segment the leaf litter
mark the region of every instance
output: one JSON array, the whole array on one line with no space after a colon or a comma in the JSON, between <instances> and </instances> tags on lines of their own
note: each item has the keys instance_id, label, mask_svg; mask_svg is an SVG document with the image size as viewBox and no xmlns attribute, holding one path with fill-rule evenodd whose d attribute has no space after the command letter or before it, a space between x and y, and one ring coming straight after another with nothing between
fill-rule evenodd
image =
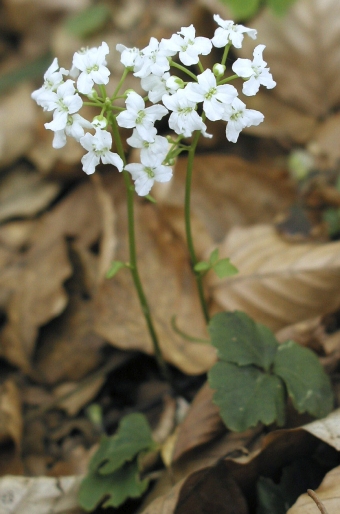
<instances>
[{"instance_id":1,"label":"leaf litter","mask_svg":"<svg viewBox=\"0 0 340 514\"><path fill-rule=\"evenodd\" d=\"M309 481L331 513L338 495L336 477L339 442L337 409L323 420L313 421L291 409L284 429L270 426L268 435L261 425L238 435L227 431L212 400L213 393L203 378L216 359L215 350L206 344L189 342L173 330L172 316L181 332L198 339L207 338L185 249L182 204L185 175L185 159L179 157L170 187L155 188L156 205L140 202L136 205L140 259L165 357L176 369L176 379L186 403L193 401L182 424L177 409L166 400L169 391L159 379L148 338L127 270L122 270L111 280L104 279L113 259L126 259L126 214L120 178L103 166L101 179L87 180L79 169L79 148L68 145L58 154L51 148L50 135L41 129L44 119L31 103L32 77L28 76L0 98L3 123L0 132L1 203L0 210L0 320L1 324L0 455L1 462L0 505L6 514L78 513L77 490L101 434L114 432L124 414L143 410L155 432L166 411L168 428L161 442L166 466L150 466L158 480L140 508L144 514L194 512L253 512L255 503L267 500L267 491L294 496L281 485L287 468L296 465L304 473L301 459L307 459L309 467L319 471ZM279 332L278 341L284 341L288 332L301 345L313 348L331 374L338 406L337 372L340 359L339 340L339 242L324 238L297 242L283 237L274 226L296 203L318 201L319 216L310 222L315 226L329 206L338 207L336 181L339 152L339 50L338 3L333 0L296 0L284 18L276 18L266 8L246 24L257 29L267 47L265 55L278 86L273 91L250 98L247 106L264 112L267 122L241 138L237 149L227 142L221 127L196 158L192 202L198 256L204 260L218 244L221 256L230 257L241 273L221 282L209 275L208 292L212 312L241 309ZM115 2L96 26L89 27L85 12L96 4L88 1L64 2L57 7L44 0L26 16L16 2L8 0L1 7L7 18L7 52L0 53L2 73L52 49L62 60L84 43L94 46L104 38L132 46L146 45L151 35L164 38L193 20L204 34L207 9L231 17L223 3L169 0L147 8L147 2ZM301 185L288 173L289 153L301 145L312 158L314 174L323 177L315 195L301 196ZM310 512L311 500L303 495L290 512ZM75 20L84 19L87 33L65 34Z\"/></svg>"}]
</instances>

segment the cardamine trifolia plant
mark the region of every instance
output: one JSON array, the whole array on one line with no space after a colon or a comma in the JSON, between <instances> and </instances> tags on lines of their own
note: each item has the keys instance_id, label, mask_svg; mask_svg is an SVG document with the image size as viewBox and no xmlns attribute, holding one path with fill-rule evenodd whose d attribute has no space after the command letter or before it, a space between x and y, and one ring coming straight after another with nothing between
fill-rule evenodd
<instances>
[{"instance_id":1,"label":"cardamine trifolia plant","mask_svg":"<svg viewBox=\"0 0 340 514\"><path fill-rule=\"evenodd\" d=\"M255 40L258 34L255 30L214 15L217 26L213 38L197 37L194 26L184 27L170 38L159 41L153 37L144 49L129 48L119 43L117 47L124 68L114 93L109 97L106 90L110 75L106 60L110 48L104 41L99 47L83 49L75 53L70 70L59 67L57 57L45 73L43 86L32 93L32 97L44 110L53 112L53 119L44 126L54 132L53 148L62 148L69 137L74 138L87 151L81 159L83 171L91 176L99 163L110 164L123 176L126 187L129 247L129 262L114 261L108 274L109 278L125 266L130 270L158 363L164 376L171 379L167 365L163 358L157 334L138 268L134 221L134 193L152 199L149 194L155 182L169 182L172 177L172 167L177 156L184 152L188 152L184 208L187 245L202 310L213 344L217 348L218 360L208 374L210 385L216 390L215 399L226 426L232 430L241 431L257 424L284 423L286 401L289 396L298 412L306 411L316 416L325 416L332 409L332 394L329 380L313 352L290 341L280 345L267 327L256 323L243 312L220 313L210 319L202 282L206 273L212 269L222 278L235 274L237 270L228 259L220 259L216 248L207 261L197 261L190 217L191 187L196 149L200 136L210 138L205 121L223 121L226 126L226 138L235 144L243 128L259 125L265 118L261 112L248 108L231 82L239 78L243 79L242 93L247 97L257 94L261 85L269 89L276 85L263 57L264 45L256 45L252 59L237 59L232 66L233 75L226 75L226 63L230 47L241 48L245 35ZM89 473L80 491L80 503L89 511L108 496L104 505L117 507L129 497L137 497L145 491L149 480L140 476L144 454L156 449L147 421L140 413L123 420L116 435L103 440L90 465ZM126 142L130 147L140 149L140 162L128 163L118 127L133 130ZM203 66L200 57L210 54L213 47L223 49L221 60L210 69ZM124 90L124 81L130 72L136 77L145 93L144 97L132 90ZM166 118L173 135L165 137L158 134L155 123ZM90 121L79 113L83 105L98 108L98 114ZM172 74L179 71L184 79ZM113 137L116 151L111 151ZM194 65L198 74L192 71Z\"/></svg>"}]
</instances>

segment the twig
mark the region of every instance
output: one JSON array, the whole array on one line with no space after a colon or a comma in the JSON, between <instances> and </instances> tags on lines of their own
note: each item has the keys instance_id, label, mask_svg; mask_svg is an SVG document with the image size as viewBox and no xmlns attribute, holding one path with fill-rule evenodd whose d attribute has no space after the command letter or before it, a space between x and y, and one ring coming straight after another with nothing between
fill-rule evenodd
<instances>
[{"instance_id":1,"label":"twig","mask_svg":"<svg viewBox=\"0 0 340 514\"><path fill-rule=\"evenodd\" d=\"M308 494L313 500L322 514L328 514L328 513L325 507L318 497L316 493L313 490L309 489L307 491Z\"/></svg>"}]
</instances>

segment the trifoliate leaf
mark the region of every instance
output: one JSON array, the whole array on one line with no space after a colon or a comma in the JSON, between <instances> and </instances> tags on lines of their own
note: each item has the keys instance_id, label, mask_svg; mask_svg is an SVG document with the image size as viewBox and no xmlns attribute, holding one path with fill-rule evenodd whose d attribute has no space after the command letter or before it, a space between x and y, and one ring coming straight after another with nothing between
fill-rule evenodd
<instances>
[{"instance_id":1,"label":"trifoliate leaf","mask_svg":"<svg viewBox=\"0 0 340 514\"><path fill-rule=\"evenodd\" d=\"M106 278L109 279L116 275L117 272L124 267L126 267L126 265L124 262L120 261L114 261L106 274Z\"/></svg>"},{"instance_id":2,"label":"trifoliate leaf","mask_svg":"<svg viewBox=\"0 0 340 514\"><path fill-rule=\"evenodd\" d=\"M333 395L329 378L323 369L317 357L312 351L297 344L292 341L287 341L280 345L275 357L273 370L275 374L282 378L286 386L289 395L296 409L300 412L307 412L316 417L325 417L332 410L333 404Z\"/></svg>"},{"instance_id":3,"label":"trifoliate leaf","mask_svg":"<svg viewBox=\"0 0 340 514\"><path fill-rule=\"evenodd\" d=\"M228 277L234 275L238 273L238 269L232 264L231 263L229 258L225 258L218 261L214 264L212 268L220 279Z\"/></svg>"},{"instance_id":4,"label":"trifoliate leaf","mask_svg":"<svg viewBox=\"0 0 340 514\"><path fill-rule=\"evenodd\" d=\"M92 470L85 478L81 484L78 498L80 506L87 511L92 511L102 502L106 500L103 505L105 507L117 507L124 503L129 498L135 498L141 496L148 486L148 479L140 480L137 459L135 459L131 462L125 463L123 467L108 475L102 475Z\"/></svg>"},{"instance_id":5,"label":"trifoliate leaf","mask_svg":"<svg viewBox=\"0 0 340 514\"><path fill-rule=\"evenodd\" d=\"M230 430L239 431L243 431L261 422L267 425L275 421L280 425L284 424L285 400L285 391L283 383L279 377L263 372L253 366L239 366L235 364L220 361L215 364L209 372L208 377L209 383L212 388L216 390L214 397L214 402L220 409L220 414L225 424Z\"/></svg>"},{"instance_id":6,"label":"trifoliate leaf","mask_svg":"<svg viewBox=\"0 0 340 514\"><path fill-rule=\"evenodd\" d=\"M90 6L81 12L74 15L66 19L65 24L65 29L71 34L81 38L86 37L92 34L101 29L106 22L110 17L110 10L108 6L102 3Z\"/></svg>"},{"instance_id":7,"label":"trifoliate leaf","mask_svg":"<svg viewBox=\"0 0 340 514\"><path fill-rule=\"evenodd\" d=\"M219 358L242 366L254 364L268 371L273 362L278 346L276 339L270 329L261 324L255 322L245 313L238 311L233 312L225 312L216 314L211 320L208 328L212 345L217 348Z\"/></svg>"},{"instance_id":8,"label":"trifoliate leaf","mask_svg":"<svg viewBox=\"0 0 340 514\"><path fill-rule=\"evenodd\" d=\"M113 437L104 437L101 441L100 445L90 462L89 467L91 473L95 471L102 475L110 474L123 466L123 464L134 459L139 452L153 448L155 444L153 440L150 427L145 416L139 413L133 413L123 418L116 433Z\"/></svg>"}]
</instances>

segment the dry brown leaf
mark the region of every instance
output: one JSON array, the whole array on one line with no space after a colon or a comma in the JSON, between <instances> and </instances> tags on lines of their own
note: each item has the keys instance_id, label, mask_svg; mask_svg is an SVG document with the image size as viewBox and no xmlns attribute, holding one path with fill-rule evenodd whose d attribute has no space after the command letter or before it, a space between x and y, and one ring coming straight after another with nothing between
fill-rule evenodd
<instances>
[{"instance_id":1,"label":"dry brown leaf","mask_svg":"<svg viewBox=\"0 0 340 514\"><path fill-rule=\"evenodd\" d=\"M326 474L320 486L315 491L319 500L322 502L328 514L338 514L340 509L340 465ZM295 504L287 511L287 514L318 514L318 509L315 503L306 492L299 497Z\"/></svg>"},{"instance_id":2,"label":"dry brown leaf","mask_svg":"<svg viewBox=\"0 0 340 514\"><path fill-rule=\"evenodd\" d=\"M173 461L175 461L188 451L194 448L210 441L227 430L221 419L219 412L219 408L212 402L213 392L207 382L196 395L184 420L179 426L175 445L173 453Z\"/></svg>"},{"instance_id":3,"label":"dry brown leaf","mask_svg":"<svg viewBox=\"0 0 340 514\"><path fill-rule=\"evenodd\" d=\"M229 257L231 261L239 270L239 274L234 277L221 281L212 274L209 275L211 293L215 301L226 310L241 309L258 321L267 325L274 331L291 324L334 311L340 306L339 290L340 284L340 243L290 243L281 238L272 226L258 225L248 228L239 228L231 231L220 248L220 257Z\"/></svg>"},{"instance_id":4,"label":"dry brown leaf","mask_svg":"<svg viewBox=\"0 0 340 514\"><path fill-rule=\"evenodd\" d=\"M319 126L315 133L310 145L316 155L328 160L326 162L328 168L335 168L340 159L340 147L339 143L340 125L340 114L338 113L329 117L322 123Z\"/></svg>"},{"instance_id":5,"label":"dry brown leaf","mask_svg":"<svg viewBox=\"0 0 340 514\"><path fill-rule=\"evenodd\" d=\"M0 479L0 510L2 514L46 514L47 512L51 514L82 514L83 511L78 507L77 495L82 476L75 476L54 478L44 477L33 478L23 477L7 476Z\"/></svg>"},{"instance_id":6,"label":"dry brown leaf","mask_svg":"<svg viewBox=\"0 0 340 514\"><path fill-rule=\"evenodd\" d=\"M319 439L334 447L338 451L340 451L340 408L331 413L325 418L318 420L303 426L302 428L310 433Z\"/></svg>"},{"instance_id":7,"label":"dry brown leaf","mask_svg":"<svg viewBox=\"0 0 340 514\"><path fill-rule=\"evenodd\" d=\"M61 189L61 185L56 182L48 181L41 176L38 172L32 171L23 166L17 167L0 180L0 221L2 222L11 218L28 217L32 217L48 207L59 193Z\"/></svg>"},{"instance_id":8,"label":"dry brown leaf","mask_svg":"<svg viewBox=\"0 0 340 514\"><path fill-rule=\"evenodd\" d=\"M30 369L30 360L34 350L39 327L62 312L67 304L67 297L62 283L71 275L72 271L68 258L66 243L62 239L58 239L49 244L43 245L38 248L34 247L29 253L17 266L12 275L13 280L11 292L6 310L7 320L2 333L2 346L1 351L2 355L15 365L27 371Z\"/></svg>"},{"instance_id":9,"label":"dry brown leaf","mask_svg":"<svg viewBox=\"0 0 340 514\"><path fill-rule=\"evenodd\" d=\"M220 154L207 154L205 155L197 155L194 162L194 169L192 193L192 211L207 228L210 235L215 240L221 240L229 229L234 226L245 225L263 222L271 222L274 216L288 208L294 196L294 190L287 176L280 170L271 166L261 164L254 164L239 157ZM177 206L183 206L187 158L180 158L177 162L168 193L164 199L156 197L159 202ZM195 241L195 246L200 245L200 241ZM198 250L205 250L201 246Z\"/></svg>"},{"instance_id":10,"label":"dry brown leaf","mask_svg":"<svg viewBox=\"0 0 340 514\"><path fill-rule=\"evenodd\" d=\"M206 337L206 329L198 301L196 286L189 267L186 249L179 239L159 215L155 206L150 204L137 204L135 213L138 255L141 277L150 303L157 332L164 356L170 362L184 371L191 374L201 373L209 369L215 360L215 351L210 345L200 345L186 341L174 331L171 325L171 317L176 314L178 327L187 334L199 338ZM123 349L136 350L152 353L152 345L132 282L129 270L123 269L112 279L103 283L98 290L95 300L95 332L115 346ZM126 217L126 205L121 204L117 217L117 233L119 237L117 259L125 261L128 255Z\"/></svg>"},{"instance_id":11,"label":"dry brown leaf","mask_svg":"<svg viewBox=\"0 0 340 514\"><path fill-rule=\"evenodd\" d=\"M0 126L0 168L7 166L24 154L33 142L33 130L36 114L36 110L33 102L30 96L32 89L31 84L25 84L13 89L10 93L2 97L0 103L0 118L2 122Z\"/></svg>"},{"instance_id":12,"label":"dry brown leaf","mask_svg":"<svg viewBox=\"0 0 340 514\"><path fill-rule=\"evenodd\" d=\"M20 450L22 437L23 425L20 396L19 391L15 383L10 380L6 380L0 387L0 445L1 449L0 456L0 475L9 474L21 474L23 471L23 466L20 457Z\"/></svg>"},{"instance_id":13,"label":"dry brown leaf","mask_svg":"<svg viewBox=\"0 0 340 514\"><path fill-rule=\"evenodd\" d=\"M61 384L55 388L53 392L56 399L63 398L58 404L58 407L66 411L70 417L77 415L81 409L93 399L104 384L105 376L103 376L95 379L91 382L87 384L82 384L81 388L77 382L69 382Z\"/></svg>"},{"instance_id":14,"label":"dry brown leaf","mask_svg":"<svg viewBox=\"0 0 340 514\"><path fill-rule=\"evenodd\" d=\"M264 9L256 18L251 21L251 27L258 30L258 42L266 45L263 57L267 61L277 85L271 94L279 97L289 105L304 113L318 117L325 116L340 103L340 27L338 21L340 14L340 5L338 0L298 0L292 4L286 15L278 18L270 9ZM242 49L238 53L243 57L249 58L251 50L256 44L245 39ZM280 117L280 111L278 111L278 124Z\"/></svg>"}]
</instances>

